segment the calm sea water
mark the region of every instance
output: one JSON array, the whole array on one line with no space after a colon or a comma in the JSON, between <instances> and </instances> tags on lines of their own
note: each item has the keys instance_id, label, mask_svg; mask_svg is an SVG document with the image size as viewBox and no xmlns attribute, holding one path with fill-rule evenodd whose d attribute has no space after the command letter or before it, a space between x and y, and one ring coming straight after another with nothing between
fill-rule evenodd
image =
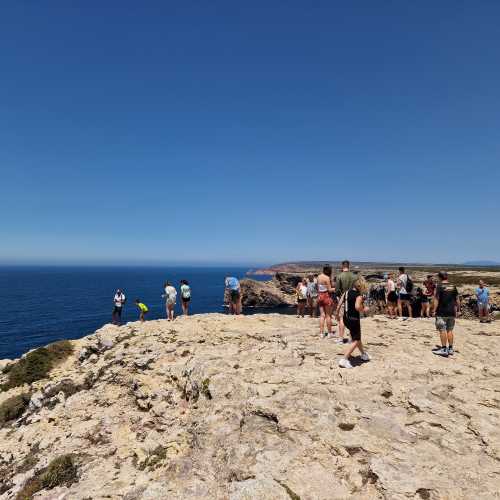
<instances>
[{"instance_id":1,"label":"calm sea water","mask_svg":"<svg viewBox=\"0 0 500 500\"><path fill-rule=\"evenodd\" d=\"M0 317L0 359L18 357L28 350L61 339L74 339L87 335L111 320L114 291L120 287L128 298L122 314L122 322L135 321L138 316L134 300L139 297L150 309L148 319L165 318L164 301L161 297L164 283L167 279L172 282L179 292L179 280L188 279L192 290L191 313L223 312L224 277L229 273L242 279L248 268L212 268L80 267L0 267L0 297L3 313ZM180 302L176 307L180 313Z\"/></svg>"}]
</instances>

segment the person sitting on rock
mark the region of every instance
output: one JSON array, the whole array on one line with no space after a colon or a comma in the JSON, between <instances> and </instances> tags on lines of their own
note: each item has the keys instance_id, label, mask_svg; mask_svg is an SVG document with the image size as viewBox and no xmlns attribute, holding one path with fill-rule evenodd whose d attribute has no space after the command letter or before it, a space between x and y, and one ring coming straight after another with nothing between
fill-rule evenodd
<instances>
[{"instance_id":1,"label":"person sitting on rock","mask_svg":"<svg viewBox=\"0 0 500 500\"><path fill-rule=\"evenodd\" d=\"M364 295L368 289L367 283L363 277L357 278L352 287L344 293L339 302L344 305L344 311L343 316L344 324L350 332L352 342L347 348L344 357L338 361L339 366L343 368L353 368L349 358L356 348L360 351L362 361L369 361L370 357L364 349L361 339L361 320L360 313L368 314L369 308L364 303Z\"/></svg>"},{"instance_id":2,"label":"person sitting on rock","mask_svg":"<svg viewBox=\"0 0 500 500\"><path fill-rule=\"evenodd\" d=\"M318 305L320 312L320 337L327 337L325 336L333 337L332 324L333 301L331 295L335 290L332 285L331 277L332 273L332 269L331 266L327 265L323 267L323 272L319 275L317 280L318 288ZM327 333L324 333L324 327L326 321Z\"/></svg>"}]
</instances>

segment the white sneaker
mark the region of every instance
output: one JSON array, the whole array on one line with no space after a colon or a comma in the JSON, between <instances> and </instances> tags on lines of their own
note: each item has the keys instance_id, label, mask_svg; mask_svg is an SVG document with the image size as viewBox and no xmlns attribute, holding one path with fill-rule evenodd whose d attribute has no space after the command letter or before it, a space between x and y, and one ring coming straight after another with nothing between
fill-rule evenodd
<instances>
[{"instance_id":1,"label":"white sneaker","mask_svg":"<svg viewBox=\"0 0 500 500\"><path fill-rule=\"evenodd\" d=\"M367 362L365 361L370 361L371 359L371 358L367 352L364 352L361 356L361 360Z\"/></svg>"},{"instance_id":2,"label":"white sneaker","mask_svg":"<svg viewBox=\"0 0 500 500\"><path fill-rule=\"evenodd\" d=\"M338 363L339 367L346 368L353 368L353 367L348 359L344 358L341 358Z\"/></svg>"}]
</instances>

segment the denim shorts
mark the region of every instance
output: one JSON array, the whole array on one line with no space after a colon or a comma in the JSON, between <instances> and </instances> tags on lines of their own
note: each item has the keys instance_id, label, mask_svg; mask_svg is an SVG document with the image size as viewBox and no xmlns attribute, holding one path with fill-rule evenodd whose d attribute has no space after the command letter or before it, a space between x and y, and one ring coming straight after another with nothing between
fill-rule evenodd
<instances>
[{"instance_id":1,"label":"denim shorts","mask_svg":"<svg viewBox=\"0 0 500 500\"><path fill-rule=\"evenodd\" d=\"M448 331L453 331L455 324L455 317L436 317L435 324L436 324L436 328L439 332Z\"/></svg>"}]
</instances>

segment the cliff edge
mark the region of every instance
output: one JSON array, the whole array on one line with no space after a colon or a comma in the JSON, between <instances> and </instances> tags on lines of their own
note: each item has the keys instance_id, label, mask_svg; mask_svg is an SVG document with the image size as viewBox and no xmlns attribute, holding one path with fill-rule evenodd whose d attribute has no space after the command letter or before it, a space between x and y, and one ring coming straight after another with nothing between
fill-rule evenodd
<instances>
[{"instance_id":1,"label":"cliff edge","mask_svg":"<svg viewBox=\"0 0 500 500\"><path fill-rule=\"evenodd\" d=\"M19 377L34 375L25 364L3 362L0 398L0 500L28 498L70 500L97 499L279 499L489 499L498 498L500 479L500 370L497 359L500 348L500 330L497 325L457 320L455 355L445 360L430 353L437 339L432 320L389 321L380 316L363 319L363 336L373 360L346 371L336 366L343 348L330 340L319 340L317 320L274 314L239 317L211 314L176 319L133 323L120 327L107 325L88 337L42 352L52 360L39 379L20 386Z\"/></svg>"}]
</instances>

